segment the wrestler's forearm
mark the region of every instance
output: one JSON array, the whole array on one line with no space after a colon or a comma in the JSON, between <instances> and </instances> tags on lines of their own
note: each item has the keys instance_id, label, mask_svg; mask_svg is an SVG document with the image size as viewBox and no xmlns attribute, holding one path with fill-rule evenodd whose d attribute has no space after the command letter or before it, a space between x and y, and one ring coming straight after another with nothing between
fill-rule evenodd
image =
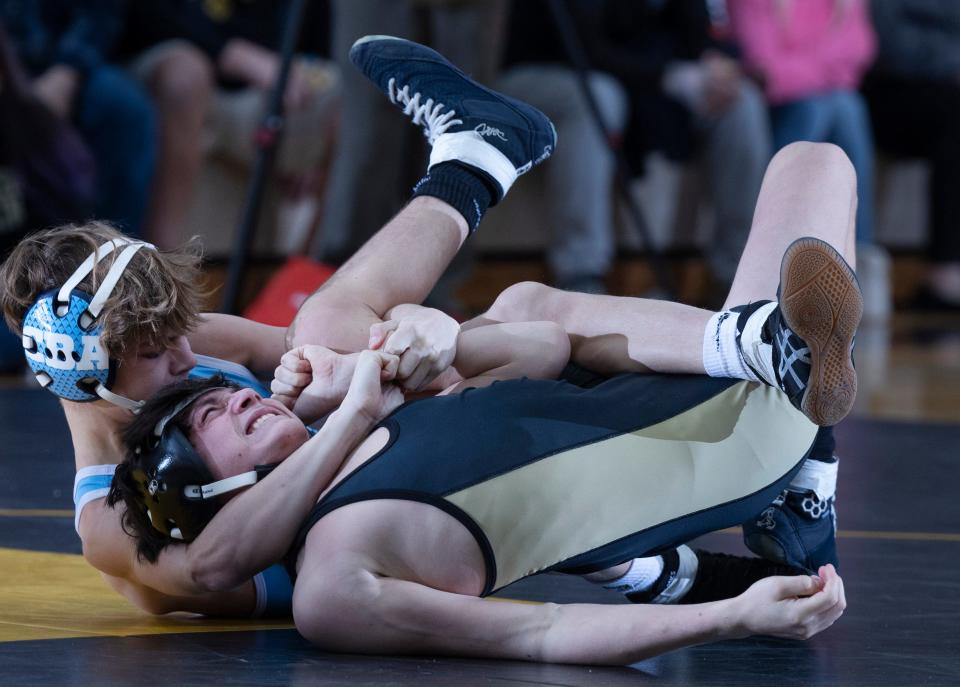
<instances>
[{"instance_id":1,"label":"wrestler's forearm","mask_svg":"<svg viewBox=\"0 0 960 687\"><path fill-rule=\"evenodd\" d=\"M570 604L523 604L499 602L445 592L422 585L367 573L357 578L353 588L337 587L337 593L320 603L313 602L296 610L300 632L323 649L353 653L434 654L577 664L626 665L686 646L750 635L745 620L744 602L738 598L707 604L685 606Z\"/></svg>"},{"instance_id":2,"label":"wrestler's forearm","mask_svg":"<svg viewBox=\"0 0 960 687\"><path fill-rule=\"evenodd\" d=\"M106 505L102 498L89 504L83 509L79 531L83 547L84 558L101 573L109 585L144 612L157 615L175 612L185 612L234 617L249 616L256 606L256 594L253 583L250 579L235 589L216 593L198 593L188 574L188 568L184 563L187 546L167 546L155 564L138 558L134 539L125 532L122 523L122 513Z\"/></svg>"},{"instance_id":3,"label":"wrestler's forearm","mask_svg":"<svg viewBox=\"0 0 960 687\"><path fill-rule=\"evenodd\" d=\"M163 615L176 612L194 613L214 617L234 617L241 618L250 617L256 606L257 595L253 581L249 580L235 589L223 592L186 596L173 596L162 593L132 580L103 575L105 582L140 610L151 615Z\"/></svg>"},{"instance_id":4,"label":"wrestler's forearm","mask_svg":"<svg viewBox=\"0 0 960 687\"><path fill-rule=\"evenodd\" d=\"M457 342L457 354L453 364L459 374L467 380L456 385L472 386L476 378L492 379L511 379L525 377L544 379L555 379L559 374L569 359L569 340L565 332L554 323L546 322L524 322L520 323L493 323L462 330Z\"/></svg>"},{"instance_id":5,"label":"wrestler's forearm","mask_svg":"<svg viewBox=\"0 0 960 687\"><path fill-rule=\"evenodd\" d=\"M545 636L539 660L550 662L621 665L632 664L679 648L740 637L747 635L736 618L735 599L713 603L683 606L665 605L620 605L600 606L589 604L557 605L555 618Z\"/></svg>"},{"instance_id":6,"label":"wrestler's forearm","mask_svg":"<svg viewBox=\"0 0 960 687\"><path fill-rule=\"evenodd\" d=\"M189 547L191 577L201 591L222 591L234 588L260 571L282 559L302 522L322 491L330 482L348 454L367 434L371 426L370 420L361 414L344 408L333 413L318 434L285 460L264 480L228 502Z\"/></svg>"}]
</instances>

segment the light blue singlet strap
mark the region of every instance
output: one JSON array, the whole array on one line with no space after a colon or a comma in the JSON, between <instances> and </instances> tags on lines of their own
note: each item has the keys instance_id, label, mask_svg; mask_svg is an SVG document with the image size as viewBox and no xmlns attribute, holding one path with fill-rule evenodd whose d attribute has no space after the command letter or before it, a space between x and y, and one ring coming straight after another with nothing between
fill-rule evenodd
<instances>
[{"instance_id":1,"label":"light blue singlet strap","mask_svg":"<svg viewBox=\"0 0 960 687\"><path fill-rule=\"evenodd\" d=\"M189 372L189 379L207 379L221 373L227 380L244 387L251 388L264 397L270 397L270 392L252 372L242 365L229 361L202 355L196 355L197 365Z\"/></svg>"},{"instance_id":2,"label":"light blue singlet strap","mask_svg":"<svg viewBox=\"0 0 960 687\"><path fill-rule=\"evenodd\" d=\"M105 464L81 468L76 474L74 483L73 498L75 506L75 528L79 535L79 523L82 510L89 502L106 496L109 491L117 464Z\"/></svg>"}]
</instances>

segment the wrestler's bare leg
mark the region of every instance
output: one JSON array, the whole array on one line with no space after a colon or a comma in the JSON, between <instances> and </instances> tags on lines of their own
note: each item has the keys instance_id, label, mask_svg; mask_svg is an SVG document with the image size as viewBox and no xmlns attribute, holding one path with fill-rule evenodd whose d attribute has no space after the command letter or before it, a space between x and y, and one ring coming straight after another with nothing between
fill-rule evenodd
<instances>
[{"instance_id":1,"label":"wrestler's bare leg","mask_svg":"<svg viewBox=\"0 0 960 687\"><path fill-rule=\"evenodd\" d=\"M705 327L713 312L674 303L636 298L624 298L568 293L530 282L512 286L502 293L483 318L499 321L551 320L560 324L571 334L573 361L601 372L649 370L678 373L703 373L702 342ZM725 307L730 307L764 299L775 299L780 276L780 260L788 245L801 236L817 236L838 249L847 261L853 265L853 226L856 204L856 180L852 165L840 149L830 144L795 143L778 152L769 165L762 185L751 232Z\"/></svg>"},{"instance_id":2,"label":"wrestler's bare leg","mask_svg":"<svg viewBox=\"0 0 960 687\"><path fill-rule=\"evenodd\" d=\"M856 176L852 165L841 149L831 144L795 143L783 148L774 156L766 172L758 199L750 234L724 307L728 308L763 299L775 299L780 276L780 260L789 245L799 237L810 236L824 240L839 251L850 266L855 267Z\"/></svg>"},{"instance_id":3,"label":"wrestler's bare leg","mask_svg":"<svg viewBox=\"0 0 960 687\"><path fill-rule=\"evenodd\" d=\"M386 311L401 303L419 303L425 298L458 250L468 234L468 226L463 216L446 202L430 196L421 196L414 199L377 233L332 276L324 286L304 303L288 333L288 347L303 343L319 343L333 349L363 350L368 344L370 325L380 320Z\"/></svg>"},{"instance_id":4,"label":"wrestler's bare leg","mask_svg":"<svg viewBox=\"0 0 960 687\"><path fill-rule=\"evenodd\" d=\"M703 374L702 349L703 332L713 312L678 303L629 297L602 296L561 291L535 282L525 282L508 287L479 321L553 321L564 327L571 337L571 361L604 374L628 371L648 371Z\"/></svg>"},{"instance_id":5,"label":"wrestler's bare leg","mask_svg":"<svg viewBox=\"0 0 960 687\"><path fill-rule=\"evenodd\" d=\"M475 229L486 209L502 199L519 175L547 159L557 144L556 132L550 120L535 108L482 87L430 48L388 36L368 36L358 39L350 50L350 61L417 125L421 127L432 147L428 172L413 189L414 200L351 258L332 279L303 305L288 333L288 344L315 343L340 350L360 350L368 346L370 329L392 306L421 302L444 271L471 228ZM496 135L484 137L478 131L491 129L488 121L497 122Z\"/></svg>"}]
</instances>

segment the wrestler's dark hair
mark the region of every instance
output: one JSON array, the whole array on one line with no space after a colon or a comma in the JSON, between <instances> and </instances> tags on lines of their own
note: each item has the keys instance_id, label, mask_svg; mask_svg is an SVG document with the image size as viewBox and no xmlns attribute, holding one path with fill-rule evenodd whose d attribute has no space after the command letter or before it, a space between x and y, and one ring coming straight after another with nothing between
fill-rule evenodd
<instances>
[{"instance_id":1,"label":"wrestler's dark hair","mask_svg":"<svg viewBox=\"0 0 960 687\"><path fill-rule=\"evenodd\" d=\"M156 442L155 429L158 423L183 402L190 398L218 388L239 388L236 384L226 381L220 374L208 379L198 380L186 380L167 385L143 405L123 433L122 437L126 452L124 460L116 469L106 503L113 507L122 502L125 507L122 517L123 530L136 541L138 560L145 560L152 563L156 561L161 551L169 544L183 543L156 530L152 525L143 502L142 488L134 476L136 470L147 471L146 460L152 454L149 450ZM174 416L166 425L179 428L186 436L190 437L188 422L191 403Z\"/></svg>"}]
</instances>

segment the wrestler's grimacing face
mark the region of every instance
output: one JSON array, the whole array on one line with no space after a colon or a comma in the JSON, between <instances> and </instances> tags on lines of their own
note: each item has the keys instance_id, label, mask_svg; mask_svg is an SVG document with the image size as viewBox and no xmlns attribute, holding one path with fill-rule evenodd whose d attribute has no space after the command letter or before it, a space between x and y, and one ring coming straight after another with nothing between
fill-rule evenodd
<instances>
[{"instance_id":1,"label":"wrestler's grimacing face","mask_svg":"<svg viewBox=\"0 0 960 687\"><path fill-rule=\"evenodd\" d=\"M189 411L190 440L217 480L252 470L257 465L281 462L310 437L303 423L288 409L278 401L262 398L251 389L217 389L199 398Z\"/></svg>"}]
</instances>

